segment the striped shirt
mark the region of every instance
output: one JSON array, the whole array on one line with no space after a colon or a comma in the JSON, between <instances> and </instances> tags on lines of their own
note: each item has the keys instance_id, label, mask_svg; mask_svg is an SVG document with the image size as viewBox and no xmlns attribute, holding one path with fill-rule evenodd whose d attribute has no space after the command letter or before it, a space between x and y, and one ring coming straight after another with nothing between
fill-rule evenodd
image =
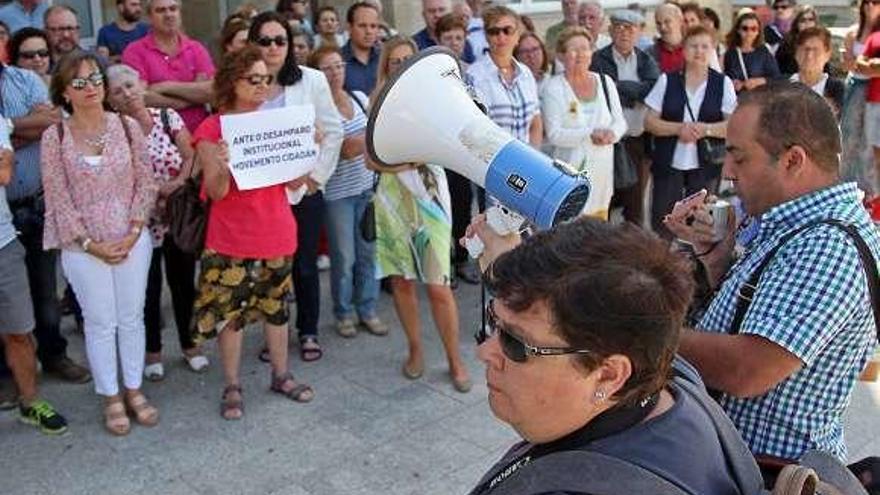
<instances>
[{"instance_id":1,"label":"striped shirt","mask_svg":"<svg viewBox=\"0 0 880 495\"><path fill-rule=\"evenodd\" d=\"M490 119L495 123L509 132L516 138L524 142L529 143L529 128L532 120L540 111L537 84L530 70L524 65L516 60L512 60L516 68L516 74L510 85L504 81L498 68L490 57L485 58L470 65L467 71L467 81L473 88L480 102L486 106Z\"/></svg>"},{"instance_id":2,"label":"striped shirt","mask_svg":"<svg viewBox=\"0 0 880 495\"><path fill-rule=\"evenodd\" d=\"M359 195L373 187L375 173L366 168L366 157L362 154L356 157L348 159L340 158L334 173L327 181L324 192L324 201L331 201ZM343 117L344 139L366 132L367 117L361 108L362 104L365 108L368 104L368 100L365 94L359 91L352 92L359 102L349 96L353 109L353 116L349 121Z\"/></svg>"},{"instance_id":3,"label":"striped shirt","mask_svg":"<svg viewBox=\"0 0 880 495\"><path fill-rule=\"evenodd\" d=\"M797 235L780 248L762 276L739 333L760 336L782 347L802 361L803 367L762 396L742 399L726 395L719 401L754 453L797 460L808 449L818 449L846 459L841 417L849 403L856 380L875 347L876 333L866 275L854 244L844 232L830 225L816 225ZM854 226L870 247L876 261L880 259L880 236L862 206L855 183L844 183L810 193L772 208L762 216L757 236L730 271L699 325L698 330L726 333L731 326L737 301L737 293L765 256L786 233L819 219L835 219Z\"/></svg>"},{"instance_id":4,"label":"striped shirt","mask_svg":"<svg viewBox=\"0 0 880 495\"><path fill-rule=\"evenodd\" d=\"M7 118L14 119L28 115L37 104L49 104L48 92L45 85L35 72L11 66L3 66L0 78L0 114ZM37 194L41 188L40 149L40 141L37 140L15 150L15 166L12 180L6 188L7 200L12 201L19 200Z\"/></svg>"}]
</instances>

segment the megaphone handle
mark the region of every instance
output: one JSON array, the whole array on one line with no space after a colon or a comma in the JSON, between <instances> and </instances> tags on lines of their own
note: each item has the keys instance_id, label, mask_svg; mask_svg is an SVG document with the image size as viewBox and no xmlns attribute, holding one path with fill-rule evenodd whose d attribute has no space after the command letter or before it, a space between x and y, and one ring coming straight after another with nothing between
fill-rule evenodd
<instances>
[{"instance_id":1,"label":"megaphone handle","mask_svg":"<svg viewBox=\"0 0 880 495\"><path fill-rule=\"evenodd\" d=\"M487 223L494 232L502 236L508 235L519 231L520 226L525 222L523 217L505 208L495 205L486 210L486 219ZM477 259L481 256L485 246L481 239L475 235L464 239L465 247L472 258Z\"/></svg>"}]
</instances>

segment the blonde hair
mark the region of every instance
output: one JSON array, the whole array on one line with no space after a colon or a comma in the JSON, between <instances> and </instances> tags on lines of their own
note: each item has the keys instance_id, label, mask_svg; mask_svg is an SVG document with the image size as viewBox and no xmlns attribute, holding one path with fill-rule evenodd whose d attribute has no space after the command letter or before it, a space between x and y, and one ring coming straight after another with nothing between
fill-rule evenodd
<instances>
[{"instance_id":1,"label":"blonde hair","mask_svg":"<svg viewBox=\"0 0 880 495\"><path fill-rule=\"evenodd\" d=\"M591 46L594 41L592 36L588 30L584 27L578 26L572 26L564 29L557 39L556 48L557 53L565 53L567 43L572 39L579 36L585 37L589 41Z\"/></svg>"},{"instance_id":2,"label":"blonde hair","mask_svg":"<svg viewBox=\"0 0 880 495\"><path fill-rule=\"evenodd\" d=\"M414 54L418 53L418 46L409 36L397 35L390 38L383 43L380 56L377 72L377 76L376 85L371 100L374 100L374 96L378 94L387 81L389 76L389 61L391 52L401 46L409 46Z\"/></svg>"}]
</instances>

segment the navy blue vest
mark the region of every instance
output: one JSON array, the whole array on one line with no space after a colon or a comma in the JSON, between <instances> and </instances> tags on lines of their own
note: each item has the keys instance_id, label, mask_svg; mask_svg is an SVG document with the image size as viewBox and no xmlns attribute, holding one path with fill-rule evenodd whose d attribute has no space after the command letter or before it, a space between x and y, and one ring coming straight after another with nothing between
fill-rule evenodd
<instances>
[{"instance_id":1,"label":"navy blue vest","mask_svg":"<svg viewBox=\"0 0 880 495\"><path fill-rule=\"evenodd\" d=\"M686 110L685 105L685 90L683 72L666 73L667 81L660 118L665 121L676 122L683 122ZM697 115L697 121L704 123L711 123L723 121L722 104L724 89L724 75L710 68L705 96ZM656 175L667 175L673 170L671 166L675 148L678 138L677 136L654 136L652 173Z\"/></svg>"}]
</instances>

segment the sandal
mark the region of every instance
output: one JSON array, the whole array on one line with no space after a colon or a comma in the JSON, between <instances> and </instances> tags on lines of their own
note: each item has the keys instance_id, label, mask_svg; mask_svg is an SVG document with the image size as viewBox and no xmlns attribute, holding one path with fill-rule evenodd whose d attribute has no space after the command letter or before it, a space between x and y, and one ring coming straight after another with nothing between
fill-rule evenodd
<instances>
[{"instance_id":1,"label":"sandal","mask_svg":"<svg viewBox=\"0 0 880 495\"><path fill-rule=\"evenodd\" d=\"M313 399L315 394L313 390L309 385L302 383L297 383L292 374L288 372L280 376L273 376L270 390L281 395L285 396L294 401L302 403L308 403ZM285 389L285 385L288 385L293 384L292 388L288 390Z\"/></svg>"},{"instance_id":2,"label":"sandal","mask_svg":"<svg viewBox=\"0 0 880 495\"><path fill-rule=\"evenodd\" d=\"M266 363L270 363L270 354L268 348L269 347L263 347L258 355L258 359L262 362Z\"/></svg>"},{"instance_id":3,"label":"sandal","mask_svg":"<svg viewBox=\"0 0 880 495\"><path fill-rule=\"evenodd\" d=\"M210 363L207 357L199 353L195 354L191 355L184 354L183 359L186 363L191 371L195 373L201 373L206 372Z\"/></svg>"},{"instance_id":4,"label":"sandal","mask_svg":"<svg viewBox=\"0 0 880 495\"><path fill-rule=\"evenodd\" d=\"M152 427L157 425L159 421L159 413L158 409L150 404L144 394L139 391L135 391L126 393L125 401L126 409L130 415L132 415L137 423L143 426Z\"/></svg>"},{"instance_id":5,"label":"sandal","mask_svg":"<svg viewBox=\"0 0 880 495\"><path fill-rule=\"evenodd\" d=\"M305 362L310 362L319 360L323 355L322 349L318 342L317 338L314 336L305 336L300 339L300 351L301 359Z\"/></svg>"},{"instance_id":6,"label":"sandal","mask_svg":"<svg viewBox=\"0 0 880 495\"><path fill-rule=\"evenodd\" d=\"M241 386L236 384L237 385L229 385L225 387L222 396L220 413L222 418L228 421L235 420L239 420L243 417L244 407L242 396L242 390ZM238 394L238 398L231 398L231 394Z\"/></svg>"},{"instance_id":7,"label":"sandal","mask_svg":"<svg viewBox=\"0 0 880 495\"><path fill-rule=\"evenodd\" d=\"M103 414L104 416L104 426L107 431L113 435L118 436L123 436L128 434L130 430L130 422L126 413L126 409L121 398L118 397L105 403Z\"/></svg>"}]
</instances>

